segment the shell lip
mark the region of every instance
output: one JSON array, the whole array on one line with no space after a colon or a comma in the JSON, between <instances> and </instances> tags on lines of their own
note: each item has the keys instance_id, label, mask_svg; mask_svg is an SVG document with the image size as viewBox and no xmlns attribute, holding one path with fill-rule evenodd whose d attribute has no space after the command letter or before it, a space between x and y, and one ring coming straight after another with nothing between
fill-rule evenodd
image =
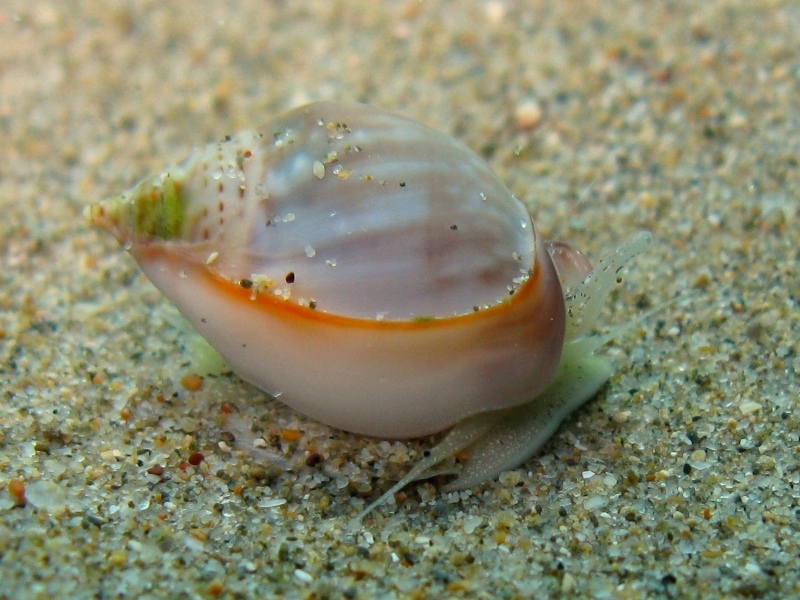
<instances>
[{"instance_id":1,"label":"shell lip","mask_svg":"<svg viewBox=\"0 0 800 600\"><path fill-rule=\"evenodd\" d=\"M184 268L181 272L182 276L197 276L206 278L207 282L226 295L234 302L254 303L265 311L279 312L283 318L292 318L301 319L305 321L344 327L386 330L415 330L453 326L496 318L530 301L542 281L541 267L537 264L525 281L514 289L512 294L492 305L479 308L473 312L435 317L422 316L410 319L398 320L388 318L383 320L351 316L327 312L323 309L300 304L295 301L283 298L269 292L257 293L249 286L229 279L221 275L208 265L202 264L195 264L191 274ZM181 254L180 246L168 244L149 245L137 243L128 249L138 263L143 264L151 261L170 260L170 255ZM187 263L180 260L185 268Z\"/></svg>"}]
</instances>

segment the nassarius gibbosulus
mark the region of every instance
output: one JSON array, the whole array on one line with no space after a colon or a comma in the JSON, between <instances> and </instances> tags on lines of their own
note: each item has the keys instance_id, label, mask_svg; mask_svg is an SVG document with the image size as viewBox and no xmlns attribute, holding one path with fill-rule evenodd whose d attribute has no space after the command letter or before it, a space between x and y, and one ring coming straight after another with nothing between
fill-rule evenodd
<instances>
[{"instance_id":1,"label":"nassarius gibbosulus","mask_svg":"<svg viewBox=\"0 0 800 600\"><path fill-rule=\"evenodd\" d=\"M459 476L445 490L465 489L521 463L544 443L564 417L596 393L612 372L610 362L594 353L608 338L589 335L622 265L649 245L650 234L640 232L593 269L587 259L569 245L543 240L527 210L480 157L453 138L407 118L355 103L319 102L292 110L257 130L245 131L195 152L181 163L113 198L86 208L87 219L115 235L150 279L242 377L297 410L334 427L371 436L406 439L453 428L436 447L378 502L458 451L470 457Z\"/></svg>"}]
</instances>

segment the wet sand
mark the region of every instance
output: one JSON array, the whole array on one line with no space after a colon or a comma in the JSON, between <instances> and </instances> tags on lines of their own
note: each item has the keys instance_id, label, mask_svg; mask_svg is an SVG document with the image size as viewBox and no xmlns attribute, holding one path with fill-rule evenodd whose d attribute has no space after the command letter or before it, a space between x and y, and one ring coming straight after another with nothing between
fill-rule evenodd
<instances>
[{"instance_id":1,"label":"wet sand","mask_svg":"<svg viewBox=\"0 0 800 600\"><path fill-rule=\"evenodd\" d=\"M13 0L0 8L0 281L0 598L768 598L800 597L800 463L798 457L800 207L800 8L794 2L527 2L234 2L203 4L163 1L31 3ZM193 333L111 237L86 225L81 209L186 156L194 147L260 124L276 113L319 98L357 100L399 112L452 134L482 155L530 210L546 236L571 242L597 260L643 228L654 233L655 245L632 265L604 312L604 324L632 322L649 308L665 306L629 329L605 349L618 368L598 396L567 420L536 458L468 492L442 494L440 479L413 484L352 531L349 519L406 472L435 440L383 441L339 432L295 413L232 375L192 380Z\"/></svg>"}]
</instances>

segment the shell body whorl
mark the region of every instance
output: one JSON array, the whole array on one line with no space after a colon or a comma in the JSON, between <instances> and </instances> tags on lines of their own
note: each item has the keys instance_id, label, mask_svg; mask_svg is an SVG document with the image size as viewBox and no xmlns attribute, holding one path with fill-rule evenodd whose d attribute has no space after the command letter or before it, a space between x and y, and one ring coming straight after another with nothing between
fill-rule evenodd
<instances>
[{"instance_id":1,"label":"shell body whorl","mask_svg":"<svg viewBox=\"0 0 800 600\"><path fill-rule=\"evenodd\" d=\"M323 101L291 111L257 131L243 132L197 152L183 163L137 185L130 192L87 209L88 218L112 232L127 247L148 276L243 377L305 414L345 430L387 437L411 437L439 431L475 413L518 405L535 397L554 379L564 343L565 314L563 293L550 254L527 211L480 158L452 138L413 121L363 105Z\"/></svg>"}]
</instances>

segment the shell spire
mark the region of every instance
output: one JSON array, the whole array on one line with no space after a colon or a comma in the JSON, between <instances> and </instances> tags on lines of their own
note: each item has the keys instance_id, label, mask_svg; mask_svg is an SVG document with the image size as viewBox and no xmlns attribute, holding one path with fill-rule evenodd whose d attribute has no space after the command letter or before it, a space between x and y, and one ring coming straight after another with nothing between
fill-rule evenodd
<instances>
[{"instance_id":1,"label":"shell spire","mask_svg":"<svg viewBox=\"0 0 800 600\"><path fill-rule=\"evenodd\" d=\"M186 221L187 199L183 191L183 185L169 171L157 177L143 181L127 192L93 205L87 206L84 212L85 216L92 224L100 227L115 236L121 244L129 244L133 242L155 239L167 241L182 238Z\"/></svg>"}]
</instances>

